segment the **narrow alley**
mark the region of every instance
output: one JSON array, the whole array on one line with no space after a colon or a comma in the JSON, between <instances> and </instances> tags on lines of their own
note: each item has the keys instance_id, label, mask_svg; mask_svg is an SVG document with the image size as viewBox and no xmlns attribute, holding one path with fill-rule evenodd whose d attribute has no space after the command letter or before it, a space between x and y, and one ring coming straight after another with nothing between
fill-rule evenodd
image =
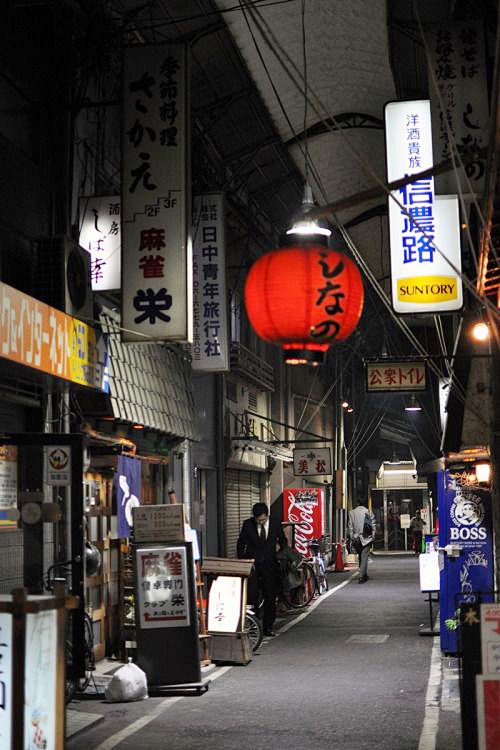
<instances>
[{"instance_id":1,"label":"narrow alley","mask_svg":"<svg viewBox=\"0 0 500 750\"><path fill-rule=\"evenodd\" d=\"M144 703L106 704L94 695L72 704L69 714L95 712L103 718L91 728L82 730L67 742L68 750L159 749L191 750L199 746L209 750L235 750L244 747L259 749L290 750L301 748L357 750L376 747L380 750L457 750L461 749L459 706L452 693L458 693L458 679L437 694L449 696L438 712L431 688L428 694L431 659L434 652L434 675L449 661L438 652L438 639L418 636L421 624L428 625L428 606L419 590L417 558L407 555L376 555L369 565L369 581L361 587L354 572L330 574L330 591L317 600L305 613L277 621L277 637L266 640L247 667L219 667L212 673L210 689L203 697L152 697ZM439 733L435 722L439 714Z\"/></svg>"}]
</instances>

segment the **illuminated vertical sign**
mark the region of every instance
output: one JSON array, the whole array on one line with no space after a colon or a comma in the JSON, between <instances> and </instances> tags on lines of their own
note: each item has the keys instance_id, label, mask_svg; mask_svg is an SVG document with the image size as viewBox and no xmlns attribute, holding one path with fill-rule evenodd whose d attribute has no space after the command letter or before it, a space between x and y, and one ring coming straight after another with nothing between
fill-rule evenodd
<instances>
[{"instance_id":1,"label":"illuminated vertical sign","mask_svg":"<svg viewBox=\"0 0 500 750\"><path fill-rule=\"evenodd\" d=\"M191 351L193 369L204 371L229 371L229 346L227 310L225 259L224 201L222 193L211 193L195 197L193 213L193 311L194 315L193 340Z\"/></svg>"},{"instance_id":2,"label":"illuminated vertical sign","mask_svg":"<svg viewBox=\"0 0 500 750\"><path fill-rule=\"evenodd\" d=\"M80 199L79 210L79 245L90 253L91 259L91 282L93 291L118 290L121 285L121 236L120 213L120 196L85 196Z\"/></svg>"},{"instance_id":3,"label":"illuminated vertical sign","mask_svg":"<svg viewBox=\"0 0 500 750\"><path fill-rule=\"evenodd\" d=\"M168 44L127 47L124 53L124 83L122 141L122 337L124 341L168 340L177 341L192 341L192 250L190 242L190 212L188 134L188 68L187 49L184 44Z\"/></svg>"},{"instance_id":4,"label":"illuminated vertical sign","mask_svg":"<svg viewBox=\"0 0 500 750\"><path fill-rule=\"evenodd\" d=\"M458 202L457 196L435 196L433 177L428 177L406 185L392 193L406 211L389 198L389 210L392 304L396 313L432 313L447 312L460 309L463 303L460 271L461 265ZM389 183L433 167L430 102L425 100L388 103L385 109L387 167ZM416 227L413 218L419 225L420 229Z\"/></svg>"}]
</instances>

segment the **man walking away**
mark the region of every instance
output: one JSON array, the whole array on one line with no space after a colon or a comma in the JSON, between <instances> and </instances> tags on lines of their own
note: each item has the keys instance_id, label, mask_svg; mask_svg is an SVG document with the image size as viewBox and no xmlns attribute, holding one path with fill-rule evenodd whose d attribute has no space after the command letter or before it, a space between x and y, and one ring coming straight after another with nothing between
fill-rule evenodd
<instances>
[{"instance_id":1,"label":"man walking away","mask_svg":"<svg viewBox=\"0 0 500 750\"><path fill-rule=\"evenodd\" d=\"M359 561L359 575L358 582L361 584L368 580L367 570L369 550L374 540L376 524L374 515L368 508L361 504L357 504L359 505L349 512L348 523L348 537L351 541L354 548L358 555Z\"/></svg>"},{"instance_id":2,"label":"man walking away","mask_svg":"<svg viewBox=\"0 0 500 750\"><path fill-rule=\"evenodd\" d=\"M276 613L277 577L277 563L276 556L277 548L281 549L288 543L278 519L270 519L266 503L258 502L252 508L253 517L244 521L237 543L237 558L253 558L255 562L255 569L256 587L262 591L264 598L263 627L265 636L275 636L273 629Z\"/></svg>"}]
</instances>

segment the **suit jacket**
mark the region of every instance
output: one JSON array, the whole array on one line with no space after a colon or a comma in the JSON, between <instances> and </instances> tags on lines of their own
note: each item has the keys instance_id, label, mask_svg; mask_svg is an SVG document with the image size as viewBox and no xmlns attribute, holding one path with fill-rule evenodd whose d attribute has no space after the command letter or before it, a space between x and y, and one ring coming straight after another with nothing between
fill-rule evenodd
<instances>
[{"instance_id":1,"label":"suit jacket","mask_svg":"<svg viewBox=\"0 0 500 750\"><path fill-rule=\"evenodd\" d=\"M270 518L268 532L266 539L262 540L259 535L259 531L254 517L244 521L237 543L237 558L254 558L257 566L274 562L276 558L276 545L279 544L281 548L287 545L287 541L282 529L281 524L277 519Z\"/></svg>"}]
</instances>

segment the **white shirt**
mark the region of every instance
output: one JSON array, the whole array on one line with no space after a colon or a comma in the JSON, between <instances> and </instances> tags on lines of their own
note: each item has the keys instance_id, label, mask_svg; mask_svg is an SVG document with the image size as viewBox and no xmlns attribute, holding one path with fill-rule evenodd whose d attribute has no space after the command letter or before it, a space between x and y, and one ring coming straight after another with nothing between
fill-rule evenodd
<instances>
[{"instance_id":1,"label":"white shirt","mask_svg":"<svg viewBox=\"0 0 500 750\"><path fill-rule=\"evenodd\" d=\"M260 538L261 531L261 527L263 526L265 530L265 539L269 538L268 537L269 529L269 516L263 525L258 524L258 533Z\"/></svg>"}]
</instances>

